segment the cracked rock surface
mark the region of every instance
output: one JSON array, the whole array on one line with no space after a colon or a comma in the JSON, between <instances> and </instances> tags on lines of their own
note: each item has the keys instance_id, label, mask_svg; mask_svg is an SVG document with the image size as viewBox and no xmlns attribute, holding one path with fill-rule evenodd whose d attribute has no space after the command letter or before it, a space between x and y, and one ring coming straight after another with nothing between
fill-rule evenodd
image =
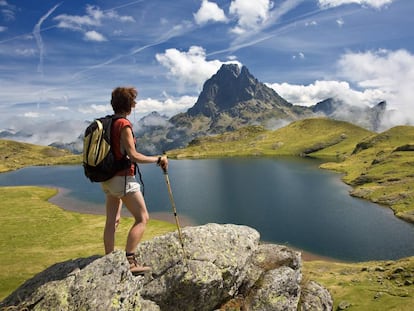
<instances>
[{"instance_id":1,"label":"cracked rock surface","mask_svg":"<svg viewBox=\"0 0 414 311\"><path fill-rule=\"evenodd\" d=\"M139 262L152 267L152 272L143 276L132 276L123 251L116 251L103 257L95 256L73 260L55 264L28 281L0 303L0 307L14 307L18 309L41 310L164 310L172 311L199 310L218 310L223 304L236 298L243 310L331 310L333 305L331 296L328 291L317 283L302 284L301 261L300 253L281 245L260 243L260 235L255 229L245 226L226 224L208 224L203 226L187 227L182 230L184 252L176 231L142 243L137 248L137 257Z\"/></svg>"}]
</instances>

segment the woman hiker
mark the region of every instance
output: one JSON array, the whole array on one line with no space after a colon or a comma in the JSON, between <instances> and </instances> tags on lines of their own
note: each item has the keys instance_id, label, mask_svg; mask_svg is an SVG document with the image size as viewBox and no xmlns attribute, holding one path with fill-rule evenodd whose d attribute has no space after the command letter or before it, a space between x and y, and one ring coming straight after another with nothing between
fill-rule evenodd
<instances>
[{"instance_id":1,"label":"woman hiker","mask_svg":"<svg viewBox=\"0 0 414 311\"><path fill-rule=\"evenodd\" d=\"M144 198L141 192L140 186L135 177L135 163L155 163L165 170L168 168L168 161L166 156L146 156L136 151L135 142L132 129L132 124L126 118L136 106L135 100L138 93L136 89L132 87L116 87L112 93L111 104L115 115L121 117L117 119L112 123L111 134L111 146L114 150L115 156L117 160L121 159L126 152L132 164L128 169L120 171L112 178L107 181L101 183L102 188L106 196L106 220L104 232L104 241L105 253L108 254L114 251L115 236L115 232L120 220L122 203L124 204L133 216L135 220L128 234L125 250L127 259L130 265L130 270L133 274L137 274L152 270L150 267L143 266L138 263L135 256L135 252L138 244L141 241L149 216Z\"/></svg>"}]
</instances>

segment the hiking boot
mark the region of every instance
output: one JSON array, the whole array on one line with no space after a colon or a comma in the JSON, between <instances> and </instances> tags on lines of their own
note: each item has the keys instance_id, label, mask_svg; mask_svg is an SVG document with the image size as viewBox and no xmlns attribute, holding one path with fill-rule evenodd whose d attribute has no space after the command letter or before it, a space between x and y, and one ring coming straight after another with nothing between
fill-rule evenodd
<instances>
[{"instance_id":1,"label":"hiking boot","mask_svg":"<svg viewBox=\"0 0 414 311\"><path fill-rule=\"evenodd\" d=\"M128 255L130 256L126 256L128 261L130 265L130 270L133 275L146 273L152 270L151 267L139 265L136 259L135 255Z\"/></svg>"}]
</instances>

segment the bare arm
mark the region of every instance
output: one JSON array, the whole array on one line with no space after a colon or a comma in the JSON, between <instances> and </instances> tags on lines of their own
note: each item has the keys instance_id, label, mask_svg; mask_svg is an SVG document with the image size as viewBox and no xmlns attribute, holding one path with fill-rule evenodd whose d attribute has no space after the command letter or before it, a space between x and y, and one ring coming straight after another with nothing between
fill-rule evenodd
<instances>
[{"instance_id":1,"label":"bare arm","mask_svg":"<svg viewBox=\"0 0 414 311\"><path fill-rule=\"evenodd\" d=\"M122 129L121 136L121 144L124 148L131 161L138 163L156 163L160 165L164 169L168 169L168 160L166 156L162 156L160 162L159 160L160 156L147 156L136 151L135 147L134 138L132 133L132 129L130 127L126 127Z\"/></svg>"}]
</instances>

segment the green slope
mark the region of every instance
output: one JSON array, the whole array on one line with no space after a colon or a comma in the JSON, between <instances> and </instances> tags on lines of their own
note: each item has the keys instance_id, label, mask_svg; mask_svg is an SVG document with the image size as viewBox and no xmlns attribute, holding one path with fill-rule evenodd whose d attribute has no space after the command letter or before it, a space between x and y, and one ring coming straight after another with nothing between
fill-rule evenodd
<instances>
[{"instance_id":1,"label":"green slope","mask_svg":"<svg viewBox=\"0 0 414 311\"><path fill-rule=\"evenodd\" d=\"M168 156L177 158L188 157L192 158L242 156L254 156L307 155L321 157L333 157L342 159L350 155L356 144L363 139L374 133L346 122L339 121L323 118L313 118L293 122L286 126L275 131L267 130L259 126L252 126L243 128L233 132L228 132L221 135L196 139L187 148L169 151Z\"/></svg>"},{"instance_id":2,"label":"green slope","mask_svg":"<svg viewBox=\"0 0 414 311\"><path fill-rule=\"evenodd\" d=\"M355 148L352 155L344 161L340 163L326 163L321 167L345 173L343 180L354 188L351 194L358 197L368 199L379 204L383 204L391 207L397 216L414 223L414 127L410 126L398 126L379 134L375 134L361 141Z\"/></svg>"},{"instance_id":3,"label":"green slope","mask_svg":"<svg viewBox=\"0 0 414 311\"><path fill-rule=\"evenodd\" d=\"M7 140L0 140L0 173L3 172L14 170L27 166L49 165L62 164L77 164L82 162L81 155L75 155L66 150L56 148L47 146L41 146L13 141Z\"/></svg>"}]
</instances>

